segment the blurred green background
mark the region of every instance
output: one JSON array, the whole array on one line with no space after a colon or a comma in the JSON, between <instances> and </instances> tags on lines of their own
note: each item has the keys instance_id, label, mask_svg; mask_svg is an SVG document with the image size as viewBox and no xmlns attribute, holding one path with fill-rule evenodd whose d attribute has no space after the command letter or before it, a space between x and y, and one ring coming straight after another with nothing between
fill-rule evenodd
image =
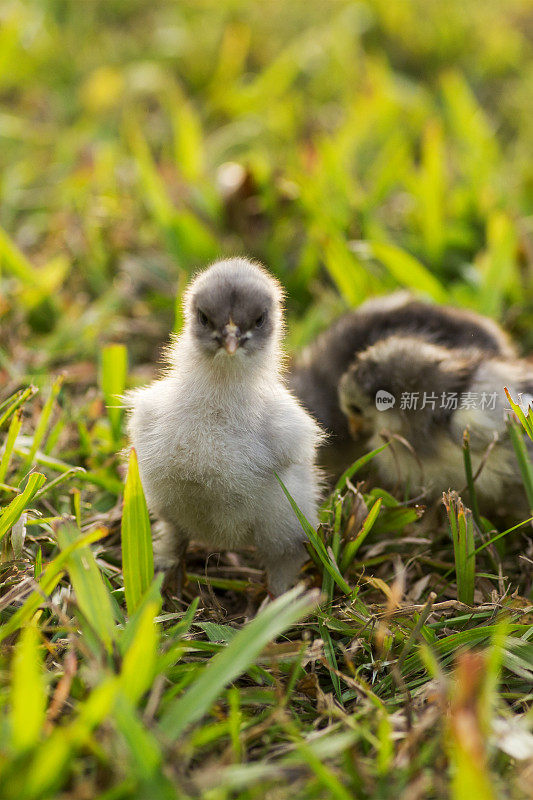
<instances>
[{"instance_id":1,"label":"blurred green background","mask_svg":"<svg viewBox=\"0 0 533 800\"><path fill-rule=\"evenodd\" d=\"M188 275L223 254L246 254L264 261L281 279L289 290L289 349L298 349L345 308L404 285L439 300L472 307L501 319L518 338L525 353L533 347L532 319L533 207L533 9L529 0L447 0L411 0L251 2L196 0L152 3L147 0L9 0L0 6L0 323L0 378L15 381L46 374L52 367L87 361L88 372L103 342L126 341L133 365L156 359L161 342L180 323L175 298Z\"/></svg>"},{"instance_id":2,"label":"blurred green background","mask_svg":"<svg viewBox=\"0 0 533 800\"><path fill-rule=\"evenodd\" d=\"M121 450L127 443L116 399L126 385L151 380L169 333L181 327L179 296L189 276L220 256L244 254L264 261L288 288L288 348L293 354L345 310L372 296L407 286L435 300L473 308L499 319L516 337L524 354L533 353L533 7L531 0L274 0L249 3L235 0L0 0L0 427L6 432L0 466L0 582L0 795L11 800L121 800L330 798L531 798L531 529L499 533L497 548L477 547L474 608L455 604L464 595L449 529L381 491L333 493L325 511L334 522L319 533L332 558L350 555L348 596L312 561L305 581L321 586L327 601L297 624L307 601L289 601L267 626L264 616L244 625L264 592L252 556L209 558L199 546L188 554L187 612L179 603L162 615L157 583L128 618L123 597L151 574L145 563L122 560L120 526L129 545L150 531L137 482L122 506ZM473 589L474 560L461 574ZM68 514L75 525L56 527Z\"/></svg>"}]
</instances>

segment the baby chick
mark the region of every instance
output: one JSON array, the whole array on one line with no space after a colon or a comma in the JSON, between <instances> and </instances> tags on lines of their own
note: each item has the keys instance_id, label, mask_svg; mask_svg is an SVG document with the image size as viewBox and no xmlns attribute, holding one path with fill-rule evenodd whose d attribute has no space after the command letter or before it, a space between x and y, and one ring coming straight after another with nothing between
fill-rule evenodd
<instances>
[{"instance_id":1,"label":"baby chick","mask_svg":"<svg viewBox=\"0 0 533 800\"><path fill-rule=\"evenodd\" d=\"M316 449L322 435L318 426L284 385L280 344L283 331L281 286L264 268L243 258L220 261L198 275L189 286L184 296L184 329L169 348L170 368L164 377L130 394L129 434L138 456L141 477L149 508L160 522L155 541L156 560L161 568L175 568L191 538L215 549L254 545L265 567L270 591L277 596L292 585L306 556L305 535L276 478L276 472L310 523L316 526L320 481L314 463Z\"/></svg>"},{"instance_id":2,"label":"baby chick","mask_svg":"<svg viewBox=\"0 0 533 800\"><path fill-rule=\"evenodd\" d=\"M510 513L514 516L528 515L528 510L515 456L507 431L506 421L509 405L504 392L505 386L526 405L533 396L533 368L525 362L488 355L486 350L460 347L451 348L429 342L421 336L395 335L379 341L357 356L339 383L339 401L347 419L369 436L368 449L379 446L387 438L392 444L376 457L380 482L389 487L400 486L413 494L425 493L429 498L436 498L450 488L461 489L466 482L463 458L463 432L468 427L474 474L485 458L487 458L476 482L478 498L485 513ZM495 442L488 456L487 449Z\"/></svg>"},{"instance_id":3,"label":"baby chick","mask_svg":"<svg viewBox=\"0 0 533 800\"><path fill-rule=\"evenodd\" d=\"M428 303L415 299L409 292L400 292L371 300L343 316L306 349L291 370L289 384L291 389L329 435L320 456L323 465L335 474L345 468L362 452L354 440L356 433L356 421L353 417L351 433L349 423L339 404L338 389L340 380L357 355L376 343L393 335L418 336L428 343L448 348L473 348L490 355L499 355L504 358L516 358L516 351L509 338L495 322L472 312ZM362 443L364 430L360 429L359 436Z\"/></svg>"}]
</instances>

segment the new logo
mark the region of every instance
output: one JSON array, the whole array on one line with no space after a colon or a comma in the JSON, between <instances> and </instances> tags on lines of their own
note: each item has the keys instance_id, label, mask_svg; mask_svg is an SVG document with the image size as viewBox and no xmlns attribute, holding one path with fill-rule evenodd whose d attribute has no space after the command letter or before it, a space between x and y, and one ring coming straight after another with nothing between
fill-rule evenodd
<instances>
[{"instance_id":1,"label":"new logo","mask_svg":"<svg viewBox=\"0 0 533 800\"><path fill-rule=\"evenodd\" d=\"M377 410L382 411L387 410L394 407L396 400L394 396L390 393L384 390L378 390L375 397L375 403Z\"/></svg>"}]
</instances>

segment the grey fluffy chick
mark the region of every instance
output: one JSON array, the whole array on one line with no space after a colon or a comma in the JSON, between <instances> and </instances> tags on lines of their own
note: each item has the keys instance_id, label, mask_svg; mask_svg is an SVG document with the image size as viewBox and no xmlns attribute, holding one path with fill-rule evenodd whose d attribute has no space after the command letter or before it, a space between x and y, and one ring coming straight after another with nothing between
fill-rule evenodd
<instances>
[{"instance_id":1,"label":"grey fluffy chick","mask_svg":"<svg viewBox=\"0 0 533 800\"><path fill-rule=\"evenodd\" d=\"M340 381L339 400L346 417L369 436L367 447L373 448L390 439L391 445L375 458L380 480L385 486L406 488L411 495L425 494L434 499L450 488L461 490L466 483L462 447L464 430L468 427L474 474L484 460L485 462L476 482L477 495L484 512L523 517L529 513L517 463L508 435L506 421L509 405L504 392L505 385L525 407L533 397L533 370L528 362L504 359L473 348L447 348L414 336L393 336L378 342L359 355ZM392 395L395 402L382 405L375 398L381 391ZM494 442L493 447L486 458L487 448Z\"/></svg>"},{"instance_id":2,"label":"grey fluffy chick","mask_svg":"<svg viewBox=\"0 0 533 800\"><path fill-rule=\"evenodd\" d=\"M357 431L353 419L351 432L348 420L339 405L338 390L341 377L347 371L357 355L376 343L393 335L418 336L428 343L447 348L472 349L504 358L517 358L516 351L508 336L494 321L469 311L451 308L417 300L409 292L398 292L385 297L379 297L364 303L357 309L343 316L306 349L292 367L289 380L290 387L306 408L329 434L320 454L321 464L334 474L342 471L361 453L365 438L363 429Z\"/></svg>"},{"instance_id":3,"label":"grey fluffy chick","mask_svg":"<svg viewBox=\"0 0 533 800\"><path fill-rule=\"evenodd\" d=\"M159 529L154 541L156 560L160 568L174 569L191 538L215 550L254 545L267 572L269 590L277 596L292 585L306 556L306 537L277 480L276 472L312 525L316 525L320 483L319 474L314 465L315 452L322 435L320 429L285 386L281 373L282 302L283 292L278 282L263 268L242 258L220 261L198 275L188 288L184 300L185 327L169 349L171 367L163 378L130 394L129 434L138 456L140 472L149 508L159 521Z\"/></svg>"}]
</instances>

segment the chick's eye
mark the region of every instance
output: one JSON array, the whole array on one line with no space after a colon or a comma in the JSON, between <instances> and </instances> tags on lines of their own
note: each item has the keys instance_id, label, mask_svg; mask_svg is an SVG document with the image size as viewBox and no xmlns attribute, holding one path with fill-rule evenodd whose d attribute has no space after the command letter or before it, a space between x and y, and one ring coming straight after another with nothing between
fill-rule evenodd
<instances>
[{"instance_id":1,"label":"chick's eye","mask_svg":"<svg viewBox=\"0 0 533 800\"><path fill-rule=\"evenodd\" d=\"M207 327L209 323L209 320L207 316L204 312L199 309L198 310L198 319L200 323L203 327Z\"/></svg>"},{"instance_id":2,"label":"chick's eye","mask_svg":"<svg viewBox=\"0 0 533 800\"><path fill-rule=\"evenodd\" d=\"M255 323L255 327L260 329L263 325L266 317L266 313L262 313L256 320Z\"/></svg>"},{"instance_id":3,"label":"chick's eye","mask_svg":"<svg viewBox=\"0 0 533 800\"><path fill-rule=\"evenodd\" d=\"M362 409L358 406L352 403L350 403L348 407L350 412L354 414L355 415L361 415L362 413Z\"/></svg>"}]
</instances>

